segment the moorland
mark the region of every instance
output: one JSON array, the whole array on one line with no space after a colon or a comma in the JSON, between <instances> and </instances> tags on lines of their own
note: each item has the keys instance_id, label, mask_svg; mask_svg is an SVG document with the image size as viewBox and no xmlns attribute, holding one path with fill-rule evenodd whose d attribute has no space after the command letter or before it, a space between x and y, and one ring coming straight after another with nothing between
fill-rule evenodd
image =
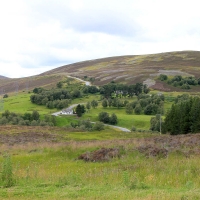
<instances>
[{"instance_id":1,"label":"moorland","mask_svg":"<svg viewBox=\"0 0 200 200\"><path fill-rule=\"evenodd\" d=\"M191 101L189 97L198 98L200 90L199 80L200 76L200 52L192 51L183 51L146 55L111 57L77 63L60 67L36 76L13 79L0 76L1 105L0 130L0 199L142 199L200 199L199 167L200 161L200 131L197 125L197 131L171 135L169 131L162 135L161 130L168 112L171 111L172 105L185 105L184 101ZM81 104L85 109L79 117L76 113L70 115L60 115L55 117L55 124L39 123L55 113L69 106ZM113 113L118 117L115 126L127 128L131 132L124 132L117 128L99 122L99 113L107 113L111 117ZM39 119L33 122L32 115L37 110ZM136 83L141 83L142 90L137 94ZM60 103L65 100L67 94L69 98L66 105ZM91 82L91 86L85 86L84 80ZM92 102L97 102L97 106L92 106ZM148 89L144 88L144 84L148 84ZM59 100L54 97L59 93ZM102 125L97 128L96 124ZM52 102L51 107L48 101ZM30 119L29 123L25 120ZM107 90L111 90L110 94Z\"/></svg>"}]
</instances>

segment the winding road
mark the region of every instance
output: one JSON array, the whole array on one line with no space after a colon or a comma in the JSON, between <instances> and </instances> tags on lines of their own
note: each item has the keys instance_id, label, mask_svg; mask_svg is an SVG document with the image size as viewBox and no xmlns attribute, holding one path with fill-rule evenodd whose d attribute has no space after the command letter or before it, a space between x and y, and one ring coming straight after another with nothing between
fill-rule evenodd
<instances>
[{"instance_id":1,"label":"winding road","mask_svg":"<svg viewBox=\"0 0 200 200\"><path fill-rule=\"evenodd\" d=\"M85 83L85 85L90 86L91 86L91 83L89 81L85 81L81 79L76 77L69 76L67 77L72 78L80 81Z\"/></svg>"},{"instance_id":2,"label":"winding road","mask_svg":"<svg viewBox=\"0 0 200 200\"><path fill-rule=\"evenodd\" d=\"M122 127L112 125L104 124L106 126L110 126L110 127L118 129L124 132L131 132L129 129ZM67 77L73 78L85 83L85 85L91 86L90 85L92 84L88 81L85 81L81 79L76 77L69 76ZM59 111L51 114L54 116L58 116L62 114L62 111ZM72 105L65 109L72 109L78 105L79 104L74 104ZM97 122L93 122L91 123L95 123Z\"/></svg>"},{"instance_id":3,"label":"winding road","mask_svg":"<svg viewBox=\"0 0 200 200\"><path fill-rule=\"evenodd\" d=\"M105 124L103 125L107 126L118 129L124 132L131 132L129 129L122 127L111 125ZM61 115L62 111L59 111L51 114L54 116L58 116ZM72 109L78 105L79 104L74 104L69 107L65 109ZM91 123L95 123L97 122L93 122ZM70 114L69 114L67 115L72 115Z\"/></svg>"}]
</instances>

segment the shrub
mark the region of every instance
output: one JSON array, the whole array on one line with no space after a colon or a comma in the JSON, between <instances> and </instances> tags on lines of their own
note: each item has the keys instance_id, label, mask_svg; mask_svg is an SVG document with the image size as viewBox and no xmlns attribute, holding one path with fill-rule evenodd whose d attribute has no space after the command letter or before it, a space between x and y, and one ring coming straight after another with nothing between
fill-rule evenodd
<instances>
[{"instance_id":1,"label":"shrub","mask_svg":"<svg viewBox=\"0 0 200 200\"><path fill-rule=\"evenodd\" d=\"M4 98L8 98L8 94L6 94L2 97Z\"/></svg>"},{"instance_id":2,"label":"shrub","mask_svg":"<svg viewBox=\"0 0 200 200\"><path fill-rule=\"evenodd\" d=\"M103 112L99 113L99 117L98 115L99 121L106 123L109 123L110 119L109 118L109 114L106 112Z\"/></svg>"},{"instance_id":3,"label":"shrub","mask_svg":"<svg viewBox=\"0 0 200 200\"><path fill-rule=\"evenodd\" d=\"M4 117L0 119L0 125L4 125L8 123L8 121L6 117Z\"/></svg>"},{"instance_id":4,"label":"shrub","mask_svg":"<svg viewBox=\"0 0 200 200\"><path fill-rule=\"evenodd\" d=\"M131 132L135 132L136 131L136 127L133 126L131 129Z\"/></svg>"},{"instance_id":5,"label":"shrub","mask_svg":"<svg viewBox=\"0 0 200 200\"><path fill-rule=\"evenodd\" d=\"M91 106L94 108L96 108L98 106L98 102L96 100L92 100L91 102Z\"/></svg>"},{"instance_id":6,"label":"shrub","mask_svg":"<svg viewBox=\"0 0 200 200\"><path fill-rule=\"evenodd\" d=\"M31 123L31 126L38 126L38 122L35 120L34 119Z\"/></svg>"},{"instance_id":7,"label":"shrub","mask_svg":"<svg viewBox=\"0 0 200 200\"><path fill-rule=\"evenodd\" d=\"M168 79L167 75L163 74L160 74L159 79L162 81L164 81Z\"/></svg>"},{"instance_id":8,"label":"shrub","mask_svg":"<svg viewBox=\"0 0 200 200\"><path fill-rule=\"evenodd\" d=\"M102 102L102 105L105 109L108 105L108 103L106 99L105 98Z\"/></svg>"},{"instance_id":9,"label":"shrub","mask_svg":"<svg viewBox=\"0 0 200 200\"><path fill-rule=\"evenodd\" d=\"M132 103L128 103L127 105L126 103L126 113L128 114L132 114L133 112L133 108L131 104Z\"/></svg>"},{"instance_id":10,"label":"shrub","mask_svg":"<svg viewBox=\"0 0 200 200\"><path fill-rule=\"evenodd\" d=\"M135 114L141 114L142 110L142 106L141 108L140 104L139 104L135 107L134 112L135 110Z\"/></svg>"},{"instance_id":11,"label":"shrub","mask_svg":"<svg viewBox=\"0 0 200 200\"><path fill-rule=\"evenodd\" d=\"M93 127L93 130L95 130L99 131L104 130L104 124L101 122L96 122Z\"/></svg>"},{"instance_id":12,"label":"shrub","mask_svg":"<svg viewBox=\"0 0 200 200\"><path fill-rule=\"evenodd\" d=\"M116 114L113 113L109 119L109 123L113 125L117 124L118 120Z\"/></svg>"}]
</instances>

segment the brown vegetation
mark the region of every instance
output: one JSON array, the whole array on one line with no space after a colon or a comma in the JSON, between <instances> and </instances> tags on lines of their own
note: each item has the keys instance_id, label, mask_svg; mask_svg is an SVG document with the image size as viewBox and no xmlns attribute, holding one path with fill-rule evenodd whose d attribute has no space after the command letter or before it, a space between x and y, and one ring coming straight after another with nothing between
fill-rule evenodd
<instances>
[{"instance_id":1,"label":"brown vegetation","mask_svg":"<svg viewBox=\"0 0 200 200\"><path fill-rule=\"evenodd\" d=\"M169 135L145 135L144 139L142 137L130 139L119 139L95 141L77 141L71 140L69 134L71 133L76 134L73 129L66 128L48 127L35 127L5 126L1 126L0 133L0 145L1 149L0 153L6 150L26 149L30 152L40 148L49 147L55 147L68 146L73 149L82 148L95 148L99 149L92 152L87 152L79 156L79 159L82 159L86 161L107 161L115 157L120 157L120 149L123 149L124 152L129 151L137 151L143 154L147 157L157 157L166 158L170 153L177 152L187 157L194 155L200 155L200 134L191 134L171 136Z\"/></svg>"},{"instance_id":2,"label":"brown vegetation","mask_svg":"<svg viewBox=\"0 0 200 200\"><path fill-rule=\"evenodd\" d=\"M28 84L30 89L36 87L51 87L56 85L56 82L60 81L64 77L70 75L73 77L77 77L82 79L87 76L89 78L94 78L94 84L101 85L114 81L122 83L133 84L137 82L142 82L152 77L156 78L161 70L167 70L168 72L175 73L174 76L178 72L189 75L194 76L198 78L200 77L200 51L183 51L179 52L172 52L156 54L144 55L140 55L122 56L106 58L99 59L81 62L76 63L59 67L36 76L29 77L17 79L0 79L0 89L3 88L7 93L16 91L16 84L18 84L20 90L25 90ZM169 91L177 90L177 88L174 88L166 84L162 85L158 84L153 88L166 91L171 90ZM199 87L195 87L189 91L199 91Z\"/></svg>"},{"instance_id":3,"label":"brown vegetation","mask_svg":"<svg viewBox=\"0 0 200 200\"><path fill-rule=\"evenodd\" d=\"M93 151L94 152L87 152L83 154L81 154L78 158L78 159L86 161L96 162L103 161L108 161L113 158L115 157L119 157L120 156L120 152L118 148L101 148L101 149Z\"/></svg>"}]
</instances>

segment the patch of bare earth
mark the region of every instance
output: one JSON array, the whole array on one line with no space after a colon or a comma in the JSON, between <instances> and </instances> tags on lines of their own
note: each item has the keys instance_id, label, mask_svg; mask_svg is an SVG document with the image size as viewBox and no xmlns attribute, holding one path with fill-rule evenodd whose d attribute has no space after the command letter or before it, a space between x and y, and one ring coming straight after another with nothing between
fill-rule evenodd
<instances>
[{"instance_id":1,"label":"patch of bare earth","mask_svg":"<svg viewBox=\"0 0 200 200\"><path fill-rule=\"evenodd\" d=\"M115 157L119 157L120 155L120 153L119 148L101 148L101 149L93 151L94 152L87 152L79 156L78 159L83 160L89 162L87 161L94 162L105 161L109 161L111 159Z\"/></svg>"},{"instance_id":2,"label":"patch of bare earth","mask_svg":"<svg viewBox=\"0 0 200 200\"><path fill-rule=\"evenodd\" d=\"M133 151L137 151L146 156L147 158L152 157L163 158L167 158L168 155L173 152L181 154L186 157L188 158L191 156L196 155L200 155L200 134L189 134L185 135L180 135L174 136L166 135L158 136L147 138L141 138L125 140L121 140L115 141L115 146L119 145L121 147L119 148L101 148L92 152L87 152L79 156L78 159L81 159L88 162L95 162L108 161L115 157L120 157L120 153L119 149L123 147L124 148L126 152Z\"/></svg>"},{"instance_id":3,"label":"patch of bare earth","mask_svg":"<svg viewBox=\"0 0 200 200\"><path fill-rule=\"evenodd\" d=\"M170 91L172 91L167 87L165 87L163 83L157 82L153 85L149 87L152 87L150 88L161 91L167 91L165 92Z\"/></svg>"}]
</instances>

